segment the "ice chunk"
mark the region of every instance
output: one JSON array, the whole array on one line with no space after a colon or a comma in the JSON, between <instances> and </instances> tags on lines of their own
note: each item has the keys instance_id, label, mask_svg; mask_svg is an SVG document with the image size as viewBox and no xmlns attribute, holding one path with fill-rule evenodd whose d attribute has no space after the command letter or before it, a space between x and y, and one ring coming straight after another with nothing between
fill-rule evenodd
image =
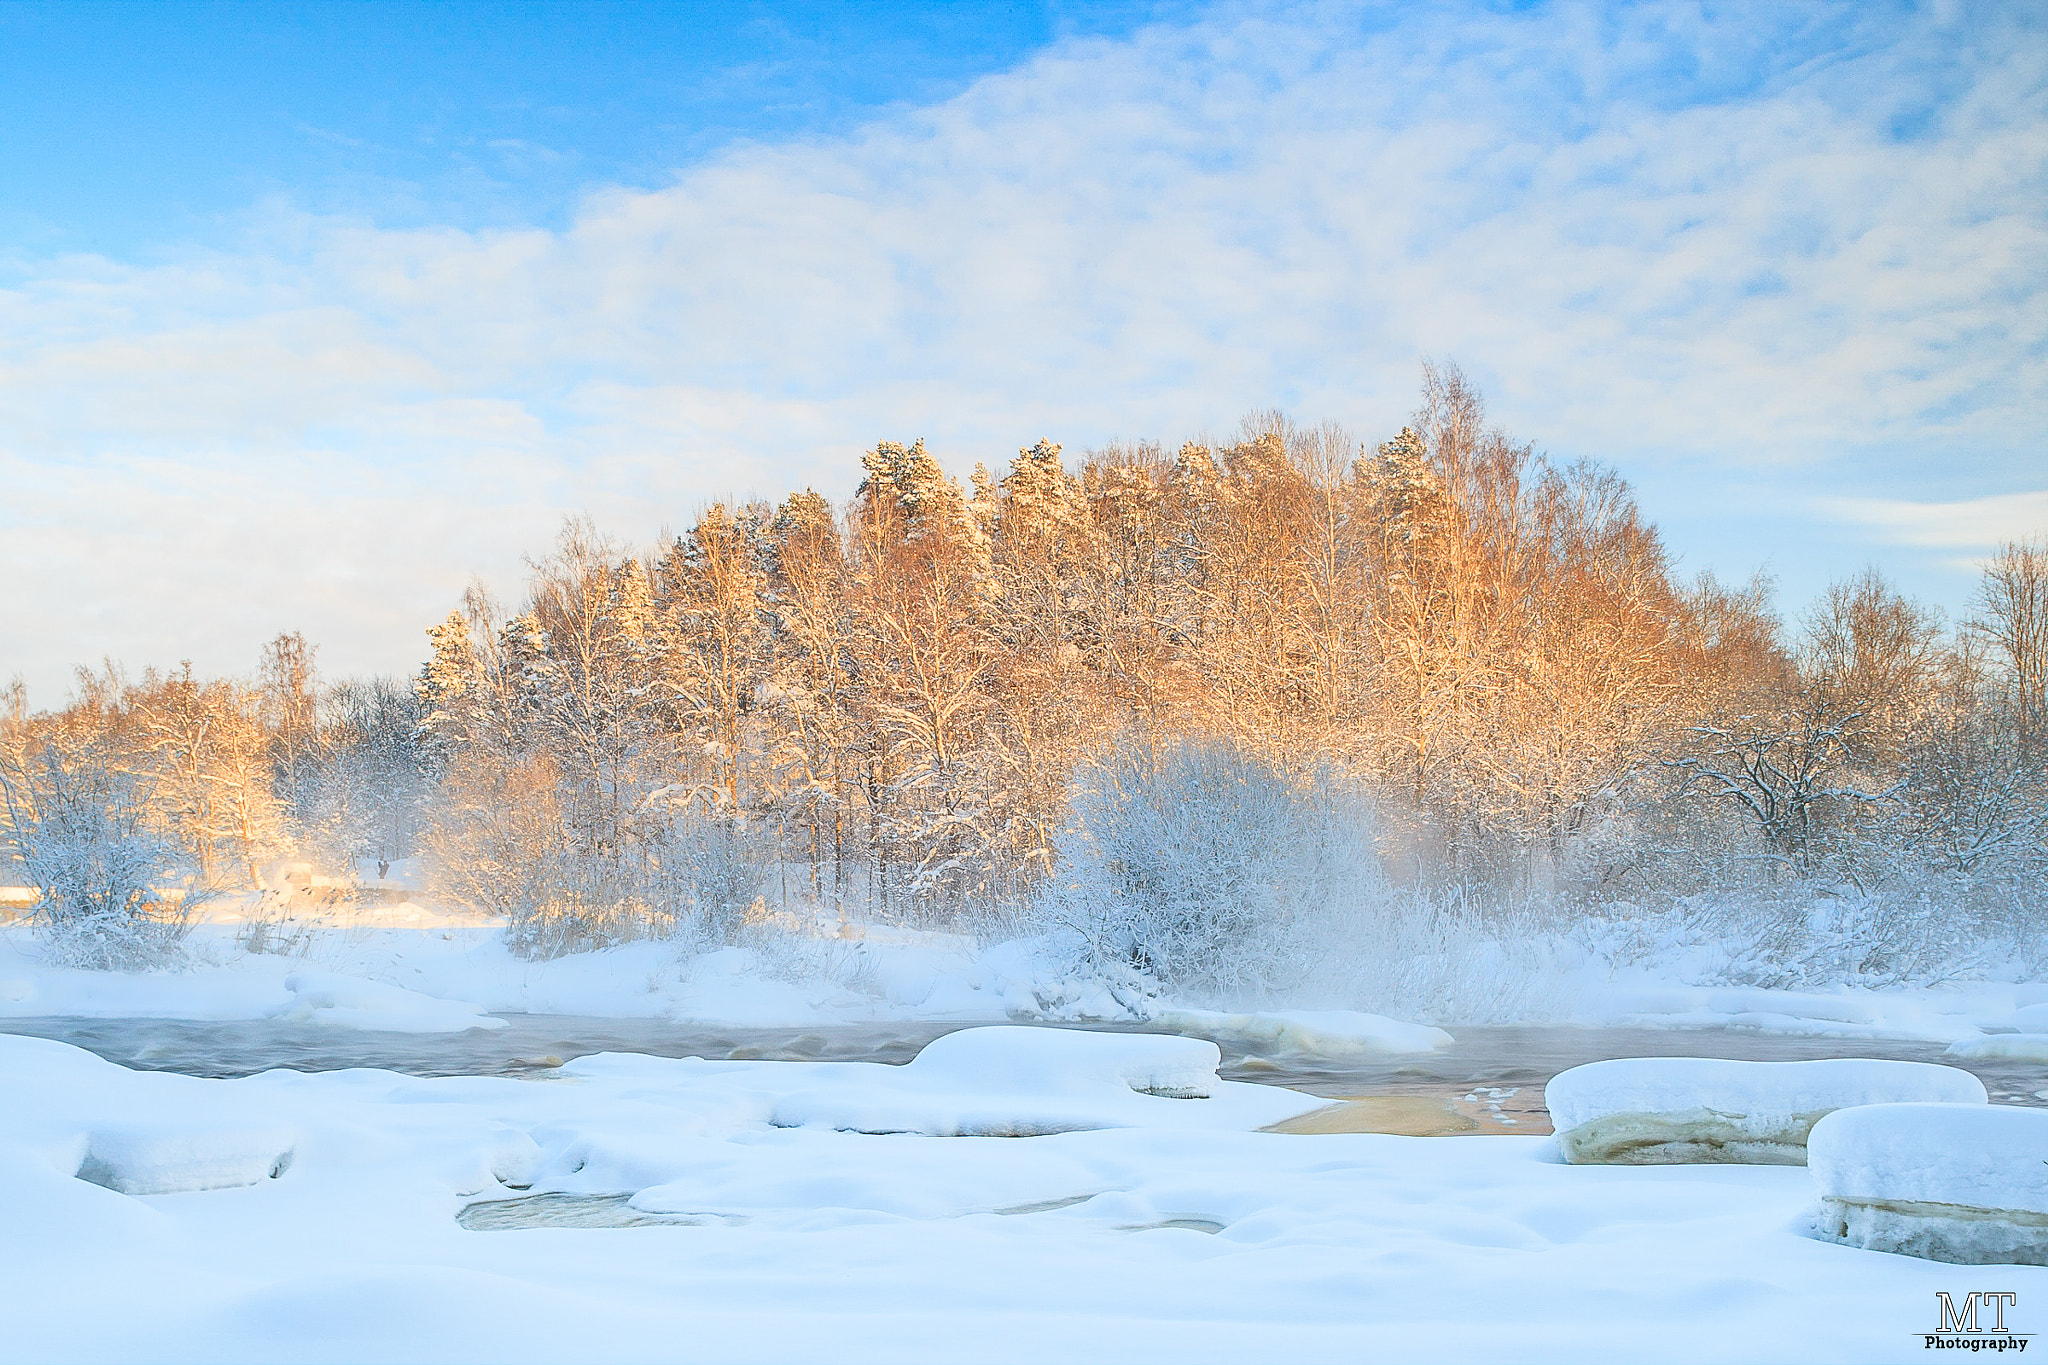
<instances>
[{"instance_id":1,"label":"ice chunk","mask_svg":"<svg viewBox=\"0 0 2048 1365\"><path fill-rule=\"evenodd\" d=\"M1404 1022L1376 1014L1344 1010L1312 1011L1280 1011L1240 1014L1203 1010L1165 1010L1154 1013L1151 1023L1176 1030L1215 1038L1263 1055L1299 1055L1340 1058L1426 1052L1453 1043L1452 1036L1439 1028Z\"/></svg>"},{"instance_id":2,"label":"ice chunk","mask_svg":"<svg viewBox=\"0 0 2048 1365\"><path fill-rule=\"evenodd\" d=\"M1817 1224L1821 1236L1854 1246L1962 1264L2048 1264L2048 1110L1969 1104L1881 1104L1841 1110L1818 1121L1809 1139L1809 1164L1821 1203Z\"/></svg>"},{"instance_id":3,"label":"ice chunk","mask_svg":"<svg viewBox=\"0 0 2048 1365\"><path fill-rule=\"evenodd\" d=\"M871 1133L921 1133L938 1136L1023 1136L1129 1125L1256 1128L1320 1106L1325 1102L1282 1089L1218 1081L1219 1049L1211 1042L1174 1036L1006 1026L961 1030L933 1041L905 1067L841 1063L811 1072L809 1087L777 1098L771 1119L778 1127L821 1126Z\"/></svg>"},{"instance_id":4,"label":"ice chunk","mask_svg":"<svg viewBox=\"0 0 2048 1365\"><path fill-rule=\"evenodd\" d=\"M1661 1164L1708 1162L1803 1164L1807 1134L1823 1115L1852 1106L1908 1101L1984 1104L1988 1098L1982 1083L1968 1072L1938 1064L1867 1059L1764 1062L1695 1058L1635 1058L1603 1061L1572 1068L1554 1077L1544 1092L1562 1154L1572 1163Z\"/></svg>"},{"instance_id":5,"label":"ice chunk","mask_svg":"<svg viewBox=\"0 0 2048 1365\"><path fill-rule=\"evenodd\" d=\"M1056 1028L997 1026L960 1030L933 1040L906 1068L910 1073L948 1087L1021 1089L1055 1091L1120 1084L1137 1093L1182 1098L1208 1098L1216 1084L1220 1053L1214 1042L1174 1036L1100 1033Z\"/></svg>"},{"instance_id":6,"label":"ice chunk","mask_svg":"<svg viewBox=\"0 0 2048 1365\"><path fill-rule=\"evenodd\" d=\"M1948 1045L1946 1055L1975 1060L2010 1060L2048 1064L2048 1032L2035 1033L1996 1034L1960 1040Z\"/></svg>"},{"instance_id":7,"label":"ice chunk","mask_svg":"<svg viewBox=\"0 0 2048 1365\"><path fill-rule=\"evenodd\" d=\"M130 1195L152 1195L248 1186L283 1174L291 1162L296 1137L289 1128L271 1126L105 1127L91 1132L86 1155L77 1172L78 1178Z\"/></svg>"},{"instance_id":8,"label":"ice chunk","mask_svg":"<svg viewBox=\"0 0 2048 1365\"><path fill-rule=\"evenodd\" d=\"M335 974L296 973L285 978L284 984L293 994L293 1001L279 1015L283 1018L326 1025L389 1032L438 1033L506 1027L506 1021L487 1016L480 1004L442 999L406 989Z\"/></svg>"}]
</instances>

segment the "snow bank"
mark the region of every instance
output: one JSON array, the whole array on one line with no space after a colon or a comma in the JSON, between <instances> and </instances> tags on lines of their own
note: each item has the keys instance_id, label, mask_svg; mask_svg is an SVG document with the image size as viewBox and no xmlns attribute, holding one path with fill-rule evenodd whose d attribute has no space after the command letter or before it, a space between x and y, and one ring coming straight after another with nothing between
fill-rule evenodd
<instances>
[{"instance_id":1,"label":"snow bank","mask_svg":"<svg viewBox=\"0 0 2048 1365\"><path fill-rule=\"evenodd\" d=\"M611 1054L570 1063L559 1083L487 1077L414 1078L366 1069L221 1081L128 1070L57 1042L0 1036L0 1250L8 1270L1 1357L10 1360L904 1360L1643 1360L1648 1356L1736 1362L1895 1359L1930 1326L1934 1290L1959 1291L1953 1267L1905 1257L1848 1254L1809 1235L1814 1186L1803 1170L1756 1166L1636 1168L1563 1165L1548 1138L1266 1135L1228 1081L1198 1101L1135 1094L1130 1081L1173 1077L1194 1058L1177 1040L1116 1035L1088 1047L1086 1105L1128 1104L1136 1125L1012 1140L863 1134L768 1124L783 1098L828 1090L898 1103L917 1064L718 1062ZM131 1198L74 1177L94 1134L128 1125L164 1134L278 1128L297 1134L289 1171L245 1189ZM1057 1059L1021 1055L998 1038L923 1062L926 1080L953 1075L960 1109L987 1102L991 1086L1045 1090ZM632 1209L600 1227L551 1225L545 1199ZM2012 1266L1978 1287L2016 1289L2024 1305L2048 1293L2048 1269ZM500 1206L507 1219L460 1221L471 1202ZM1263 1091L1311 1108L1314 1097Z\"/></svg>"},{"instance_id":2,"label":"snow bank","mask_svg":"<svg viewBox=\"0 0 2048 1365\"><path fill-rule=\"evenodd\" d=\"M287 976L283 983L294 999L277 1016L290 1020L339 1027L391 1032L440 1033L506 1027L505 1020L487 1017L482 1006L462 1001L438 998L407 989L336 974L300 972Z\"/></svg>"},{"instance_id":3,"label":"snow bank","mask_svg":"<svg viewBox=\"0 0 2048 1365\"><path fill-rule=\"evenodd\" d=\"M1593 989L1578 1014L1582 1023L1627 1027L1726 1028L1800 1036L1949 1042L1978 1035L1981 1023L2001 1020L2010 1013L2012 986L1972 982L1976 989L1903 989L1880 991L1801 992L1758 987L1701 987L1658 981L1641 981Z\"/></svg>"},{"instance_id":4,"label":"snow bank","mask_svg":"<svg viewBox=\"0 0 2048 1365\"><path fill-rule=\"evenodd\" d=\"M290 1002L281 980L287 968L280 962L274 970L252 969L246 965L226 968L203 965L184 972L102 972L50 967L26 963L14 964L0 980L0 1017L61 1016L85 1018L249 1019L268 1017Z\"/></svg>"},{"instance_id":5,"label":"snow bank","mask_svg":"<svg viewBox=\"0 0 2048 1365\"><path fill-rule=\"evenodd\" d=\"M1268 1012L1236 1014L1204 1010L1168 1009L1153 1012L1151 1024L1226 1042L1244 1051L1264 1055L1298 1055L1338 1059L1427 1052L1454 1042L1453 1037L1442 1029L1399 1021L1381 1015L1345 1010Z\"/></svg>"},{"instance_id":6,"label":"snow bank","mask_svg":"<svg viewBox=\"0 0 2048 1365\"><path fill-rule=\"evenodd\" d=\"M2048 1003L2038 1003L2019 1007L2014 1010L2010 1020L2010 1026L2027 1033L2048 1034Z\"/></svg>"},{"instance_id":7,"label":"snow bank","mask_svg":"<svg viewBox=\"0 0 2048 1365\"><path fill-rule=\"evenodd\" d=\"M1557 1074L1544 1089L1560 1150L1568 1162L1579 1164L1675 1164L1701 1162L1803 1164L1807 1134L1821 1116L1846 1107L1904 1101L1941 1101L1984 1104L1988 1097L1980 1080L1964 1070L1926 1063L1863 1059L1763 1062L1692 1058L1631 1058L1589 1063Z\"/></svg>"},{"instance_id":8,"label":"snow bank","mask_svg":"<svg viewBox=\"0 0 2048 1365\"><path fill-rule=\"evenodd\" d=\"M1206 1040L1147 1034L1104 1034L1061 1029L1001 1026L963 1030L938 1038L906 1066L822 1070L814 1087L780 1099L771 1120L783 1127L814 1126L869 1133L1014 1136L1127 1126L1258 1128L1320 1106L1325 1102L1275 1088L1222 1082L1215 1076L1221 1052Z\"/></svg>"},{"instance_id":9,"label":"snow bank","mask_svg":"<svg viewBox=\"0 0 2048 1365\"><path fill-rule=\"evenodd\" d=\"M874 926L847 926L847 936L774 940L690 957L674 942L646 941L545 961L523 960L506 949L499 929L410 905L385 905L321 927L297 925L291 956L243 951L236 923L201 923L188 940L185 969L150 973L87 972L48 967L26 926L0 926L0 1017L51 1016L225 1020L273 1017L301 1006L285 979L296 974L345 976L462 1004L440 1016L445 1027L471 1027L460 1008L769 1027L922 1019L962 1022L1135 1020L1130 1000L1075 966L1073 944L1054 937L1020 938L983 947L966 936ZM1974 982L1939 988L1802 992L1677 984L1589 959L1520 993L1483 974L1425 1002L1434 1013L1475 1023L1554 1022L1670 1028L1721 1027L1817 1036L1955 1041L1979 1038L1989 1029L2048 1034L2048 983ZM1163 1003L1158 1023L1250 1052L1345 1058L1397 1055L1443 1046L1447 1035L1423 1025L1352 1011L1218 1012ZM366 1001L321 1007L429 1017L425 1010L392 1011ZM362 1018L357 1026L388 1026L393 1020Z\"/></svg>"},{"instance_id":10,"label":"snow bank","mask_svg":"<svg viewBox=\"0 0 2048 1365\"><path fill-rule=\"evenodd\" d=\"M78 1178L128 1195L152 1195L240 1187L281 1176L291 1163L295 1141L293 1131L284 1127L127 1125L92 1131L85 1156L77 1171Z\"/></svg>"},{"instance_id":11,"label":"snow bank","mask_svg":"<svg viewBox=\"0 0 2048 1365\"><path fill-rule=\"evenodd\" d=\"M1809 1139L1809 1164L1821 1203L1817 1224L1822 1237L1859 1247L1955 1263L2048 1265L2048 1110L1965 1104L1880 1104L1831 1113L1816 1124Z\"/></svg>"},{"instance_id":12,"label":"snow bank","mask_svg":"<svg viewBox=\"0 0 2048 1365\"><path fill-rule=\"evenodd\" d=\"M1947 1055L1970 1060L2009 1060L2048 1064L2048 1033L2020 1033L2016 1034L1994 1034L1959 1040L1945 1048Z\"/></svg>"}]
</instances>

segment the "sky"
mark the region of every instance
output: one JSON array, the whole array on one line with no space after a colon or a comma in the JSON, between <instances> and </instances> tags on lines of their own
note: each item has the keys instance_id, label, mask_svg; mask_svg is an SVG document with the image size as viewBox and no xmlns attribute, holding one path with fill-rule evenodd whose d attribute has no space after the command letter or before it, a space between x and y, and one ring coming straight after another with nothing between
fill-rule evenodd
<instances>
[{"instance_id":1,"label":"sky","mask_svg":"<svg viewBox=\"0 0 2048 1365\"><path fill-rule=\"evenodd\" d=\"M1424 360L1458 363L1487 392L1491 418L1556 459L1603 459L1630 479L1686 572L1771 573L1793 615L1830 582L1873 564L1954 619L1967 613L1978 561L2000 540L2048 531L2048 10L2015 4L636 4L0 4L0 678L23 676L38 707L62 704L73 666L102 659L245 674L270 635L303 630L329 675L406 672L473 577L509 596L569 513L642 547L721 497L849 492L874 441L923 439L958 474L1049 436L1073 455L1120 438L1180 443L1270 406L1380 442L1410 415Z\"/></svg>"}]
</instances>

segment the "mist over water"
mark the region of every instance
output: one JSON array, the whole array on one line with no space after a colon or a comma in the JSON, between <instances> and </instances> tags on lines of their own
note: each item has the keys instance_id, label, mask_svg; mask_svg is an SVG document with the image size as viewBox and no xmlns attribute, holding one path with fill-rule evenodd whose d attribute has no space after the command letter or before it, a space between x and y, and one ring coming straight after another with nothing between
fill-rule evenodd
<instances>
[{"instance_id":1,"label":"mist over water","mask_svg":"<svg viewBox=\"0 0 2048 1365\"><path fill-rule=\"evenodd\" d=\"M204 1022L134 1019L19 1018L0 1021L0 1031L65 1041L127 1067L211 1077L241 1077L275 1068L318 1072L369 1066L417 1076L490 1075L544 1081L564 1062L602 1051L715 1060L908 1063L931 1040L972 1024L942 1023L734 1029L645 1020L507 1014L505 1029L454 1034L377 1034L265 1021ZM1330 1098L1404 1094L1453 1101L1475 1096L1467 1107L1496 1120L1488 1131L1540 1134L1550 1130L1541 1099L1544 1083L1569 1067L1608 1058L1674 1056L1773 1061L1868 1057L1962 1066L1983 1079L1994 1103L2048 1108L2048 1071L2036 1064L1949 1058L1940 1043L1814 1038L1721 1029L1680 1030L1565 1027L1476 1027L1456 1029L1453 1043L1433 1051L1371 1060L1257 1055L1227 1050L1219 1073L1224 1079L1283 1086ZM1144 1026L1089 1024L1089 1029L1147 1033Z\"/></svg>"}]
</instances>

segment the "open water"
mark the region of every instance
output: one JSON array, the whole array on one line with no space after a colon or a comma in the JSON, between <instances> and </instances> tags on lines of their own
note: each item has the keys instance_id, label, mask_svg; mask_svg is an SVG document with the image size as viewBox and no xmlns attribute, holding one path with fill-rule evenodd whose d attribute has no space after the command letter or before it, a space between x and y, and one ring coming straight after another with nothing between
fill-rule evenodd
<instances>
[{"instance_id":1,"label":"open water","mask_svg":"<svg viewBox=\"0 0 2048 1365\"><path fill-rule=\"evenodd\" d=\"M659 1020L507 1014L505 1029L448 1034L376 1033L273 1020L222 1022L52 1017L0 1020L0 1031L59 1039L131 1068L233 1078L278 1068L313 1072L368 1066L422 1076L478 1075L539 1077L575 1057L604 1051L718 1059L907 1062L930 1040L973 1022L866 1023L818 1027L734 1028ZM1486 1131L1548 1132L1541 1089L1556 1073L1587 1061L1637 1056L1694 1056L1754 1060L1871 1057L1959 1064L1982 1077L1995 1103L2048 1107L2048 1066L2006 1061L1963 1061L1946 1057L1938 1043L1799 1037L1720 1029L1665 1030L1549 1026L1452 1028L1456 1043L1427 1054L1355 1060L1249 1056L1226 1049L1222 1074L1229 1079L1281 1085L1324 1096L1413 1095L1440 1098L1477 1118Z\"/></svg>"}]
</instances>

